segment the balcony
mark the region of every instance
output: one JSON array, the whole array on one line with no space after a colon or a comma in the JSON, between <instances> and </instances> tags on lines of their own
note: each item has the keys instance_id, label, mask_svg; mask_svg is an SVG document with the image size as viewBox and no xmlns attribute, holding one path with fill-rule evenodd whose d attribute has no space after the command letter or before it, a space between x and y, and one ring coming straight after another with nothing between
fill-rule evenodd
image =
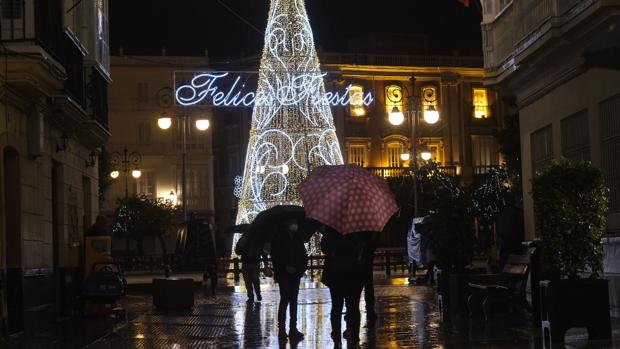
<instances>
[{"instance_id":1,"label":"balcony","mask_svg":"<svg viewBox=\"0 0 620 349\"><path fill-rule=\"evenodd\" d=\"M365 169L374 174L380 177L386 178L397 177L401 177L410 175L412 169L408 167L366 167ZM457 175L457 171L456 166L441 166L439 168L441 172L453 177Z\"/></svg>"},{"instance_id":2,"label":"balcony","mask_svg":"<svg viewBox=\"0 0 620 349\"><path fill-rule=\"evenodd\" d=\"M609 5L601 0L538 0L536 1L514 1L497 13L485 13L486 22L482 23L485 69L487 78L501 80L503 75L518 69L522 60L530 54L553 39L563 35L597 10L603 7L619 7L615 5Z\"/></svg>"}]
</instances>

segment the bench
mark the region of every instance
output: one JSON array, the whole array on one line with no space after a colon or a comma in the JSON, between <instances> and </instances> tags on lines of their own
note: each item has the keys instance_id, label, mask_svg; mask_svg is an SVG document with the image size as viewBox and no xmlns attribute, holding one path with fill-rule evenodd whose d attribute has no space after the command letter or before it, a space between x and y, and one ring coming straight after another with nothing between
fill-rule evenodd
<instances>
[{"instance_id":1,"label":"bench","mask_svg":"<svg viewBox=\"0 0 620 349\"><path fill-rule=\"evenodd\" d=\"M490 314L499 306L503 306L509 310L515 311L523 309L529 309L525 294L530 268L530 257L527 255L510 255L503 269L501 274L484 275L483 279L479 280L475 283L469 283L470 294L467 304L469 310L470 316L474 316L478 314L482 311L486 320Z\"/></svg>"}]
</instances>

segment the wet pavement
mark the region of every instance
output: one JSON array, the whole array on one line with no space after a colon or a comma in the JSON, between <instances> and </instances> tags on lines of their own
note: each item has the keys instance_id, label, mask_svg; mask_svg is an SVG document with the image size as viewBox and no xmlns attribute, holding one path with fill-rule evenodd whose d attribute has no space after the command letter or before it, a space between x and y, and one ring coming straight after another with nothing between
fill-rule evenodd
<instances>
[{"instance_id":1,"label":"wet pavement","mask_svg":"<svg viewBox=\"0 0 620 349\"><path fill-rule=\"evenodd\" d=\"M233 348L335 348L330 336L331 329L329 315L331 306L328 290L310 279L304 280L299 298L298 328L307 336L300 343L278 342L276 317L278 302L278 287L269 279L262 279L263 302L247 305L244 284L236 285L230 280L223 282L217 297L213 298L202 289L197 289L194 309L190 311L172 312L159 311L151 306L151 298L145 293L126 296L123 301L128 312L125 321L102 320L98 322L92 319L76 321L59 333L40 334L21 343L18 348L68 348L111 349L136 348L140 349ZM542 348L541 331L531 328L531 324L526 318L515 316L499 317L490 321L470 319L466 316L440 316L437 306L435 289L429 286L410 286L404 277L386 278L380 274L376 275L376 310L379 317L374 327L366 323L364 299L360 305L362 312L362 327L360 338L362 348L431 348L435 349L452 348ZM614 318L614 342L588 343L584 331L571 331L567 336L567 348L620 348L620 322ZM342 348L348 348L345 340Z\"/></svg>"},{"instance_id":2,"label":"wet pavement","mask_svg":"<svg viewBox=\"0 0 620 349\"><path fill-rule=\"evenodd\" d=\"M263 302L247 305L245 291L242 284L215 298L202 294L198 296L193 310L185 312L166 312L150 309L124 326L118 327L111 333L88 346L89 349L158 348L180 349L191 348L335 348L330 336L329 312L331 307L328 290L319 284L307 280L303 283L299 298L298 328L307 336L300 343L278 342L276 317L278 301L277 286L265 278L263 282ZM361 305L362 316L361 347L369 348L543 348L539 331L533 330L528 319L516 317L501 317L492 321L472 320L466 317L453 316L441 317L437 308L435 290L428 286L408 286L405 278L390 278L378 277L376 288L376 308L379 318L374 327L366 323L364 300ZM619 323L614 321L616 346L611 342L587 344L584 332L569 332L567 348L611 348L620 347ZM343 341L343 349L348 343Z\"/></svg>"}]
</instances>

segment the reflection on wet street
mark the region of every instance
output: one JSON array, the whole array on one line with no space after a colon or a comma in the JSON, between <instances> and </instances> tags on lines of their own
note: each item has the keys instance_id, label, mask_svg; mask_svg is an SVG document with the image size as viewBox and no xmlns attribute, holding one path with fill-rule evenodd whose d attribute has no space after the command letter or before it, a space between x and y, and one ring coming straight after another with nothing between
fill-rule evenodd
<instances>
[{"instance_id":1,"label":"reflection on wet street","mask_svg":"<svg viewBox=\"0 0 620 349\"><path fill-rule=\"evenodd\" d=\"M305 282L300 292L298 328L307 335L303 341L296 343L278 342L276 321L278 300L277 286L263 279L263 302L254 304L247 304L243 284L235 287L233 292L218 295L216 299L203 295L198 295L194 310L186 312L162 312L154 309L140 315L131 322L87 347L93 349L106 348L153 348L183 349L188 348L335 348L330 336L331 328L329 320L330 302L328 290L313 282ZM377 279L376 292L376 309L379 317L374 328L366 322L363 296L360 306L362 316L361 347L371 348L541 348L540 337L526 319L502 318L488 322L455 316L441 319L436 304L436 292L431 286L408 286L405 278ZM582 348L578 334L571 348ZM613 348L610 344L600 348ZM344 340L343 349L348 346Z\"/></svg>"}]
</instances>

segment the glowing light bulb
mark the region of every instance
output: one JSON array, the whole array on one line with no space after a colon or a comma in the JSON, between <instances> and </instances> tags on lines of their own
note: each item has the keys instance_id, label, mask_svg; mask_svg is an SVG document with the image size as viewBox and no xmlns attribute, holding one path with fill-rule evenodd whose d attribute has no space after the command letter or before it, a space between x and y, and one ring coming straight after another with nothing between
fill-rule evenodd
<instances>
[{"instance_id":1,"label":"glowing light bulb","mask_svg":"<svg viewBox=\"0 0 620 349\"><path fill-rule=\"evenodd\" d=\"M288 174L290 169L289 170L289 166L285 164L285 165L282 166L282 172L284 175Z\"/></svg>"},{"instance_id":2,"label":"glowing light bulb","mask_svg":"<svg viewBox=\"0 0 620 349\"><path fill-rule=\"evenodd\" d=\"M429 161L432 157L432 153L430 151L426 150L424 151L422 151L420 155L421 155L421 158L425 161Z\"/></svg>"},{"instance_id":3,"label":"glowing light bulb","mask_svg":"<svg viewBox=\"0 0 620 349\"><path fill-rule=\"evenodd\" d=\"M401 159L401 160L406 161L408 161L410 158L410 154L408 153L404 153L400 155Z\"/></svg>"},{"instance_id":4,"label":"glowing light bulb","mask_svg":"<svg viewBox=\"0 0 620 349\"><path fill-rule=\"evenodd\" d=\"M438 122L439 120L439 113L435 108L433 105L430 105L427 110L424 111L424 120L429 124L434 124Z\"/></svg>"},{"instance_id":5,"label":"glowing light bulb","mask_svg":"<svg viewBox=\"0 0 620 349\"><path fill-rule=\"evenodd\" d=\"M172 125L172 119L167 117L163 117L158 119L158 125L161 129L165 130L169 129Z\"/></svg>"},{"instance_id":6,"label":"glowing light bulb","mask_svg":"<svg viewBox=\"0 0 620 349\"><path fill-rule=\"evenodd\" d=\"M116 171L112 171L110 174L110 177L114 179L116 179L120 176L120 172L115 170Z\"/></svg>"},{"instance_id":7,"label":"glowing light bulb","mask_svg":"<svg viewBox=\"0 0 620 349\"><path fill-rule=\"evenodd\" d=\"M200 120L196 120L195 124L197 129L201 131L206 131L210 126L210 121L206 119L198 119Z\"/></svg>"},{"instance_id":8,"label":"glowing light bulb","mask_svg":"<svg viewBox=\"0 0 620 349\"><path fill-rule=\"evenodd\" d=\"M136 178L136 179L141 177L141 171L139 170L133 170L132 173L132 177Z\"/></svg>"},{"instance_id":9,"label":"glowing light bulb","mask_svg":"<svg viewBox=\"0 0 620 349\"><path fill-rule=\"evenodd\" d=\"M393 125L397 126L402 124L404 121L404 115L402 111L397 107L394 107L392 111L389 114L389 122Z\"/></svg>"}]
</instances>

